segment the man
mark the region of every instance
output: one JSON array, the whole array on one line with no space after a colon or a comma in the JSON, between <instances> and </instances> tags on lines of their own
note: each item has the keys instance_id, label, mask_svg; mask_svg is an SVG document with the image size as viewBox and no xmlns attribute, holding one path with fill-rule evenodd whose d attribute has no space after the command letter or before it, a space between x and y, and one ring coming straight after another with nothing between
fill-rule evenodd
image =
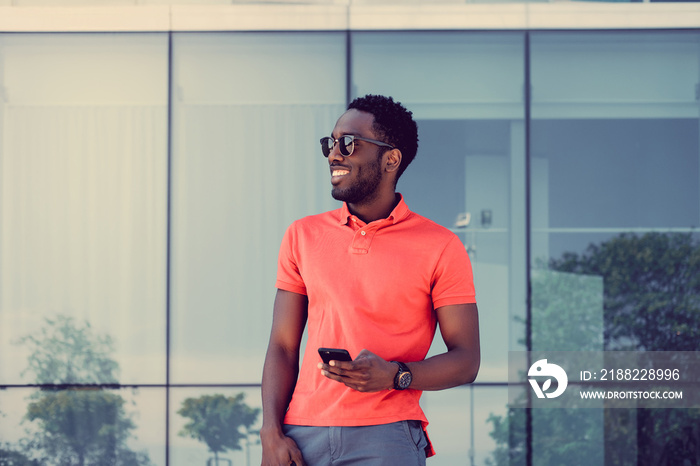
<instances>
[{"instance_id":1,"label":"man","mask_svg":"<svg viewBox=\"0 0 700 466\"><path fill-rule=\"evenodd\" d=\"M342 208L296 221L287 229L280 251L272 329L262 380L263 422L261 433L264 466L293 465L422 465L433 452L424 430L428 423L418 401L423 390L440 390L474 381L480 362L478 322L471 268L464 246L452 232L410 211L396 188L397 180L417 153L417 127L409 111L389 97L369 95L354 100L337 122L330 138L321 139L322 150L329 162L333 197L344 202ZM319 347L345 348L354 357L354 361L322 363L317 351ZM438 324L448 351L425 360ZM302 364L299 371L300 341L308 323L308 338Z\"/></svg>"}]
</instances>

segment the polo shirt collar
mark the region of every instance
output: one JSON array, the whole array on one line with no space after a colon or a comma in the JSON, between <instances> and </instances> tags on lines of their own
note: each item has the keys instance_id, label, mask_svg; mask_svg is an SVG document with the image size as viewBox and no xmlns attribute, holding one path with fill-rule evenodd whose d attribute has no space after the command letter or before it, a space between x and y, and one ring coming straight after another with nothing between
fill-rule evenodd
<instances>
[{"instance_id":1,"label":"polo shirt collar","mask_svg":"<svg viewBox=\"0 0 700 466\"><path fill-rule=\"evenodd\" d=\"M400 199L398 203L387 218L387 220L391 220L393 224L399 223L403 220L410 214L410 210L404 200L403 196L399 192ZM350 221L352 214L350 213L346 202L345 201L340 209L339 222L340 225L347 225Z\"/></svg>"}]
</instances>

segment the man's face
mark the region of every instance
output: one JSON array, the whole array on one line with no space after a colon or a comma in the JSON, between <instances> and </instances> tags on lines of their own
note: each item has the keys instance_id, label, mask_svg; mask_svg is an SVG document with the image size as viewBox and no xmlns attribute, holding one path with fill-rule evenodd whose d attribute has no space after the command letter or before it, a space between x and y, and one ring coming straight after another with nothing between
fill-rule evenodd
<instances>
[{"instance_id":1,"label":"man's face","mask_svg":"<svg viewBox=\"0 0 700 466\"><path fill-rule=\"evenodd\" d=\"M378 154L381 149L377 146L369 142L354 140L354 152L348 158L341 155L337 144L328 156L331 175L332 195L335 199L352 204L368 204L377 197L383 173L381 159ZM374 116L369 113L351 109L342 115L337 122L332 133L333 139L345 135L353 135L377 140L377 136L372 129Z\"/></svg>"}]
</instances>

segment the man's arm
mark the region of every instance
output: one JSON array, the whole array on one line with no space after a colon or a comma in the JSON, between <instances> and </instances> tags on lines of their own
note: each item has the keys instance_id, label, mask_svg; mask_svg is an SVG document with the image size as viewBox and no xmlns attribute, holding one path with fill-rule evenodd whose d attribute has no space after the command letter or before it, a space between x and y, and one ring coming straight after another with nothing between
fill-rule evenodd
<instances>
[{"instance_id":1,"label":"man's arm","mask_svg":"<svg viewBox=\"0 0 700 466\"><path fill-rule=\"evenodd\" d=\"M480 350L477 305L472 303L444 306L436 310L440 331L447 348L447 352L431 357L423 361L411 362L407 364L412 373L413 381L410 388L421 390L440 390L472 382L476 377L480 363ZM370 392L393 388L394 377L398 370L398 366L366 350L362 350L353 362L333 362L333 366L321 364L319 366L325 376L342 383L349 387L359 391Z\"/></svg>"},{"instance_id":2,"label":"man's arm","mask_svg":"<svg viewBox=\"0 0 700 466\"><path fill-rule=\"evenodd\" d=\"M282 290L277 290L273 312L273 320L270 340L264 364L262 382L263 423L260 433L263 450L263 466L289 465L293 461L298 466L304 465L301 453L293 440L285 436L282 430L283 420L297 380L299 369L299 355L301 338L307 321L308 301L307 296Z\"/></svg>"},{"instance_id":3,"label":"man's arm","mask_svg":"<svg viewBox=\"0 0 700 466\"><path fill-rule=\"evenodd\" d=\"M440 331L448 351L422 361L407 364L412 373L413 379L411 387L420 390L439 390L473 382L477 375L480 364L480 349L478 315L477 305L473 303L445 306L436 310Z\"/></svg>"}]
</instances>

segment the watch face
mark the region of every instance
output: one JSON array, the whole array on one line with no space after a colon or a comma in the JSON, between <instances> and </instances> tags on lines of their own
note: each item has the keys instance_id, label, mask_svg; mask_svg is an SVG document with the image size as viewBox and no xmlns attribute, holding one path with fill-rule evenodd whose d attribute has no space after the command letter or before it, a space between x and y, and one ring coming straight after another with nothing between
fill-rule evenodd
<instances>
[{"instance_id":1,"label":"watch face","mask_svg":"<svg viewBox=\"0 0 700 466\"><path fill-rule=\"evenodd\" d=\"M410 385L412 380L412 376L410 372L405 372L400 375L400 377L398 381L398 385L401 390L405 389Z\"/></svg>"}]
</instances>

